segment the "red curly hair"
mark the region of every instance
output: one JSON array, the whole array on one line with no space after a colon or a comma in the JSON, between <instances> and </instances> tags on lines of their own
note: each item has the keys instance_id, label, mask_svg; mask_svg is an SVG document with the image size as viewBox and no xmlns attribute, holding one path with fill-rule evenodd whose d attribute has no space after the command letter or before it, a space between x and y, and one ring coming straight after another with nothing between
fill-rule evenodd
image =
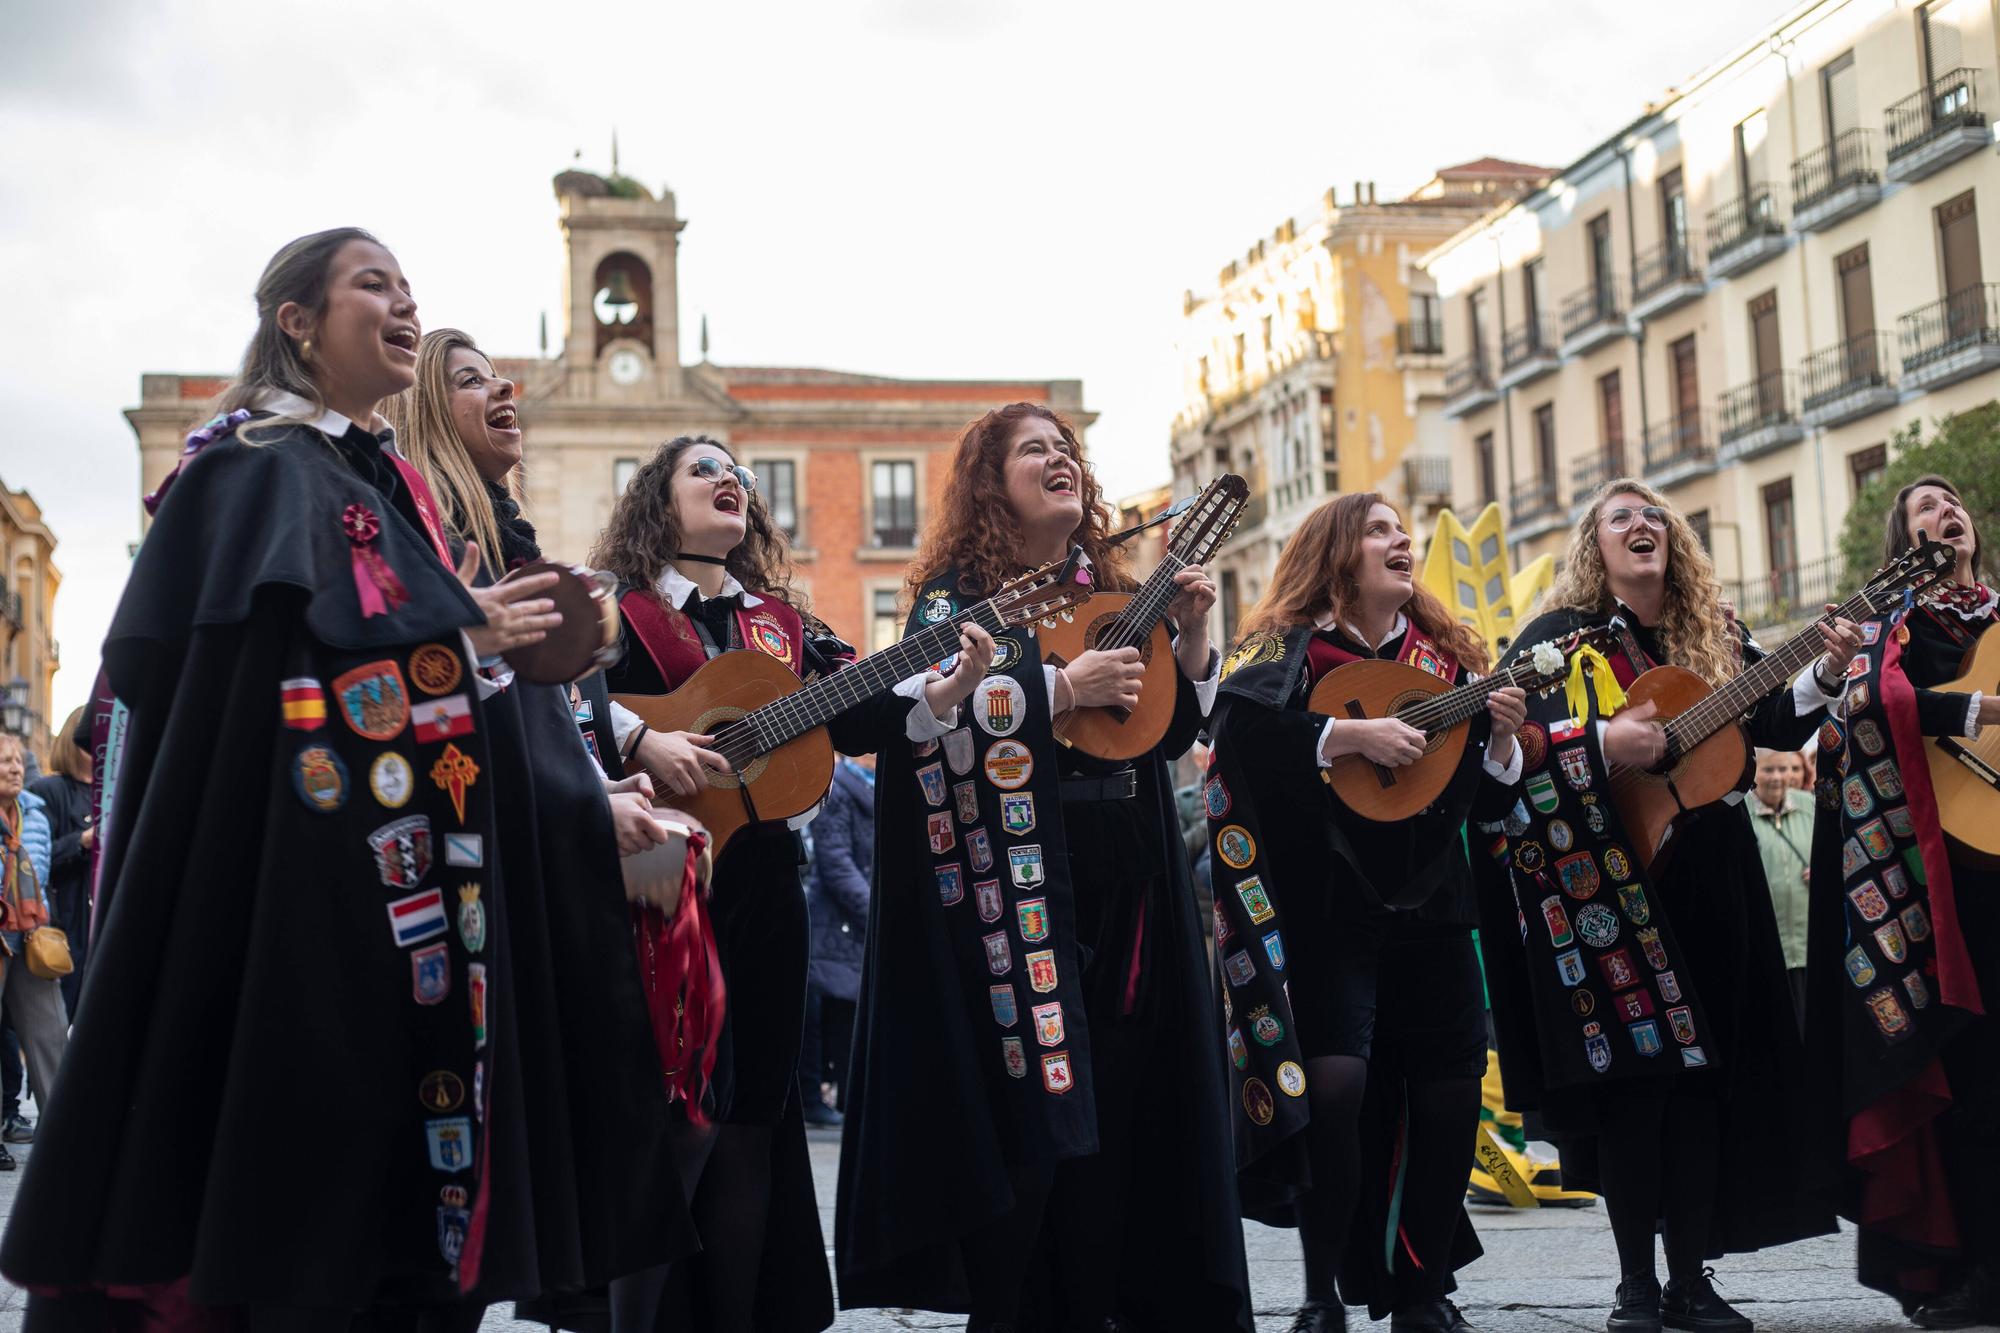
<instances>
[{"instance_id":1,"label":"red curly hair","mask_svg":"<svg viewBox=\"0 0 2000 1333\"><path fill-rule=\"evenodd\" d=\"M1007 504L994 502L1006 492L1002 468L1021 422L1039 418L1055 426L1077 461L1084 516L1071 541L1082 546L1092 565L1093 586L1105 590L1130 589L1121 549L1107 545L1115 519L1070 421L1043 404L1022 402L995 409L965 427L957 442L949 478L906 576L904 595L906 604L945 569L958 568L962 592L985 597L1024 571L1018 532Z\"/></svg>"}]
</instances>

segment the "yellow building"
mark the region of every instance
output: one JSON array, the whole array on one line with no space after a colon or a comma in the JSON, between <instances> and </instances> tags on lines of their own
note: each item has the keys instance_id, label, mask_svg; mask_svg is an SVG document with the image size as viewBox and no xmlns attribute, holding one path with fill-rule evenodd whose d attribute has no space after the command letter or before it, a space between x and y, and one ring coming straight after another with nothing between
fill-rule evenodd
<instances>
[{"instance_id":1,"label":"yellow building","mask_svg":"<svg viewBox=\"0 0 2000 1333\"><path fill-rule=\"evenodd\" d=\"M1179 344L1184 401L1172 428L1173 493L1188 495L1217 473L1235 470L1251 482L1252 501L1233 537L1216 559L1224 636L1233 638L1240 614L1258 599L1284 541L1316 504L1339 492L1380 489L1422 518L1447 501L1449 490L1449 437L1441 412L1443 342L1436 297L1417 260L1481 212L1540 183L1549 170L1490 158L1443 170L1409 198L1379 203L1373 183L1357 182L1345 205L1328 189L1314 209L1284 221L1222 270L1211 293L1186 292Z\"/></svg>"},{"instance_id":2,"label":"yellow building","mask_svg":"<svg viewBox=\"0 0 2000 1333\"><path fill-rule=\"evenodd\" d=\"M0 593L0 636L4 636L4 652L0 652L0 727L24 737L44 770L50 761L49 729L63 720L51 715L52 681L60 663L58 644L52 635L53 603L62 577L52 561L56 540L44 521L40 507L26 490L13 491L0 484L0 551L5 554L7 575Z\"/></svg>"},{"instance_id":3,"label":"yellow building","mask_svg":"<svg viewBox=\"0 0 2000 1333\"><path fill-rule=\"evenodd\" d=\"M1753 624L1784 620L1838 582L1837 539L1856 489L1884 466L1893 434L1992 399L2000 387L2000 288L1984 282L1983 253L2000 245L2000 171L1988 118L2000 90L1992 8L1976 0L1824 0L1798 7L1703 70L1536 190L1442 244L1423 261L1443 301L1454 498L1463 513L1496 499L1506 507L1517 562L1558 549L1578 505L1605 477L1631 472L1662 488L1703 534L1739 611Z\"/></svg>"}]
</instances>

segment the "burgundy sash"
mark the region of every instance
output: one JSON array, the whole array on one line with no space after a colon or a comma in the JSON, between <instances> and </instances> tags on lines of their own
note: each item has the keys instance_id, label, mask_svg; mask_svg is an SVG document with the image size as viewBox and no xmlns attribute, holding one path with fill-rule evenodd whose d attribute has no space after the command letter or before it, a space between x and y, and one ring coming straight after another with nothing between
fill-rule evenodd
<instances>
[{"instance_id":1,"label":"burgundy sash","mask_svg":"<svg viewBox=\"0 0 2000 1333\"><path fill-rule=\"evenodd\" d=\"M633 588L622 594L618 605L670 690L676 689L708 660L706 649L690 618L652 590ZM738 635L744 645L769 654L797 673L803 660L804 634L802 618L788 604L766 595L755 608L737 607L736 616Z\"/></svg>"},{"instance_id":2,"label":"burgundy sash","mask_svg":"<svg viewBox=\"0 0 2000 1333\"><path fill-rule=\"evenodd\" d=\"M1407 629L1403 647L1395 660L1403 664L1416 666L1438 676L1449 684L1459 677L1459 666L1452 654L1443 649L1411 623ZM1379 660L1354 653L1333 643L1322 634L1315 633L1308 640L1307 688L1308 692L1328 673L1339 666L1358 661Z\"/></svg>"},{"instance_id":3,"label":"burgundy sash","mask_svg":"<svg viewBox=\"0 0 2000 1333\"><path fill-rule=\"evenodd\" d=\"M433 492L415 467L393 451L385 449L385 453L396 468L405 485L409 487L417 510L433 548L447 568L454 568ZM488 553L489 558L497 557L497 553Z\"/></svg>"}]
</instances>

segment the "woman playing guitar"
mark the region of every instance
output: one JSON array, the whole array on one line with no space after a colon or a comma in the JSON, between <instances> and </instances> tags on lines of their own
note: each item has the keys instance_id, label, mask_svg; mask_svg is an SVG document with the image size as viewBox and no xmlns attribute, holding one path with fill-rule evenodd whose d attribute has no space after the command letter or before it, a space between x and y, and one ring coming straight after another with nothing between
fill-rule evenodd
<instances>
[{"instance_id":1,"label":"woman playing guitar","mask_svg":"<svg viewBox=\"0 0 2000 1333\"><path fill-rule=\"evenodd\" d=\"M1622 1270L1610 1329L1751 1328L1713 1289L1703 1260L1830 1230L1831 1220L1799 1204L1798 1084L1800 1055L1771 901L1741 795L1703 807L1674 836L1676 852L1661 875L1648 876L1610 798L1613 766L1653 767L1666 747L1649 705L1635 705L1605 720L1575 717L1562 693L1532 706L1521 736L1526 762L1520 801L1504 823L1505 845L1480 856L1482 936L1510 1099L1518 1110L1539 1106L1562 1147L1566 1186L1579 1174L1606 1197ZM1607 666L1622 686L1657 663L1674 663L1719 686L1763 654L1722 604L1710 561L1690 524L1638 481L1615 480L1594 495L1572 535L1546 610L1520 634L1529 645L1582 625L1612 622L1617 635ZM1825 656L1760 702L1748 722L1757 745L1796 750L1822 715L1859 640L1850 621L1824 626ZM1663 1294L1655 1276L1653 1232L1663 1218L1669 1281ZM1602 679L1596 685L1601 713L1620 696Z\"/></svg>"},{"instance_id":2,"label":"woman playing guitar","mask_svg":"<svg viewBox=\"0 0 2000 1333\"><path fill-rule=\"evenodd\" d=\"M1980 537L1954 485L1940 476L1924 476L1901 489L1886 517L1885 554L1892 560L1914 545L1919 531L1950 546L1957 556L1951 579L1924 592L1915 608L1869 623L1842 704L1820 731L1809 950L1807 1032L1827 1155L1848 1167L1841 1210L1860 1224L1857 1259L1861 1282L1899 1297L1923 1328L1956 1328L2000 1319L2000 1207L1988 1185L1992 1127L2000 1123L2000 1025L1990 1014L2000 998L2000 876L1944 839L1925 757L1927 737L1969 737L2000 721L2000 697L1940 690L1980 634L1996 623L1996 594L1979 582Z\"/></svg>"},{"instance_id":3,"label":"woman playing guitar","mask_svg":"<svg viewBox=\"0 0 2000 1333\"><path fill-rule=\"evenodd\" d=\"M787 1333L824 1328L834 1317L795 1080L806 994L808 924L800 872L802 842L793 828L756 825L732 841L714 869L711 892L714 929L727 998L711 1092L712 1126L684 1125L679 1133L707 1153L690 1201L703 1250L689 1266L709 1328L719 1333ZM712 438L683 435L664 444L635 471L589 561L618 578L623 630L620 657L605 673L611 693L659 695L675 689L709 659L728 650L762 651L802 674L852 656L840 641L810 635L791 586L785 542L755 489L755 477ZM708 772L728 769L708 735L654 732L614 702L608 706L618 759L637 757L666 796L693 794ZM633 1291L618 1330L652 1328L652 1309L662 1298L657 1286L650 1294ZM694 1327L674 1308L688 1297L677 1282L659 1316L673 1327Z\"/></svg>"},{"instance_id":4,"label":"woman playing guitar","mask_svg":"<svg viewBox=\"0 0 2000 1333\"><path fill-rule=\"evenodd\" d=\"M836 1246L843 1304L972 1311L970 1329L1252 1328L1205 958L1165 763L1192 743L1217 666L1204 623L1215 589L1199 568L1186 569L1170 617L1179 632L1178 713L1163 742L1131 764L1095 761L1058 746L1052 718L1070 707L1134 702L1138 650L1090 651L1055 669L1030 629L993 636L969 627L949 675L907 680L890 706L879 709L876 867L841 1160ZM1023 403L992 411L966 428L909 581L913 627L943 621L1016 574L1083 548L1097 586L1125 587L1100 491L1071 424L1044 406Z\"/></svg>"},{"instance_id":5,"label":"woman playing guitar","mask_svg":"<svg viewBox=\"0 0 2000 1333\"><path fill-rule=\"evenodd\" d=\"M1408 765L1424 751L1423 734L1397 718L1333 718L1309 711L1308 696L1323 675L1345 663L1377 658L1414 664L1455 684L1486 665L1484 645L1414 578L1411 542L1394 507L1370 493L1344 496L1318 507L1285 546L1264 599L1246 616L1246 636L1230 658L1211 730L1216 742L1204 794L1208 812L1229 1057L1235 1071L1233 1108L1245 1214L1271 1224L1299 1226L1305 1256L1307 1301L1293 1327L1300 1333L1346 1328L1342 1298L1394 1316L1398 1330L1468 1330L1449 1301L1453 1270L1480 1253L1463 1208L1466 1146L1477 1129L1486 1044L1479 966L1470 932L1476 916L1461 830L1484 772L1512 782L1521 768L1514 736L1527 707L1520 688L1495 690L1444 796L1419 816L1399 823L1372 822L1347 811L1320 776L1337 755L1359 754L1389 769ZM1402 1142L1401 1236L1392 1270L1385 1270L1381 1239L1396 1185L1397 1141Z\"/></svg>"}]
</instances>

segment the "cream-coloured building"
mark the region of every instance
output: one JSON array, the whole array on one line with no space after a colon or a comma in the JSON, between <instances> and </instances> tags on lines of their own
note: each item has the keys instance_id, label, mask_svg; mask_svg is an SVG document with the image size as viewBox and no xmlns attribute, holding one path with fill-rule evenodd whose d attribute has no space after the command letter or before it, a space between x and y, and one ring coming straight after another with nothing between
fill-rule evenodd
<instances>
[{"instance_id":1,"label":"cream-coloured building","mask_svg":"<svg viewBox=\"0 0 2000 1333\"><path fill-rule=\"evenodd\" d=\"M1183 380L1183 403L1173 423L1171 449L1175 494L1188 495L1217 473L1235 470L1251 482L1252 500L1231 540L1212 564L1218 576L1222 633L1233 639L1240 615L1259 598L1285 540L1317 503L1342 491L1381 490L1422 519L1448 500L1450 435L1442 415L1443 345L1438 301L1418 259L1487 209L1540 183L1550 169L1487 158L1443 170L1410 197L1377 203L1374 183L1357 181L1346 204L1330 189L1313 209L1286 220L1221 269L1214 291L1186 294L1178 348Z\"/></svg>"},{"instance_id":2,"label":"cream-coloured building","mask_svg":"<svg viewBox=\"0 0 2000 1333\"><path fill-rule=\"evenodd\" d=\"M1517 562L1559 548L1577 506L1603 478L1641 474L1697 522L1745 619L1771 624L1820 599L1841 577L1832 553L1856 488L1884 465L1890 436L2000 395L2000 289L1984 280L1984 253L2000 268L2000 164L1988 118L2000 95L1993 9L1981 0L1823 0L1798 7L1700 72L1536 190L1437 247L1423 262L1442 299L1454 499L1462 513L1495 499L1505 506Z\"/></svg>"},{"instance_id":3,"label":"cream-coloured building","mask_svg":"<svg viewBox=\"0 0 2000 1333\"><path fill-rule=\"evenodd\" d=\"M45 770L50 760L49 731L64 720L51 714L52 681L61 663L58 645L52 634L54 602L62 578L53 561L56 539L48 527L38 504L26 490L11 490L0 483L0 552L6 559L6 577L0 589L0 667L0 727L23 737Z\"/></svg>"}]
</instances>

